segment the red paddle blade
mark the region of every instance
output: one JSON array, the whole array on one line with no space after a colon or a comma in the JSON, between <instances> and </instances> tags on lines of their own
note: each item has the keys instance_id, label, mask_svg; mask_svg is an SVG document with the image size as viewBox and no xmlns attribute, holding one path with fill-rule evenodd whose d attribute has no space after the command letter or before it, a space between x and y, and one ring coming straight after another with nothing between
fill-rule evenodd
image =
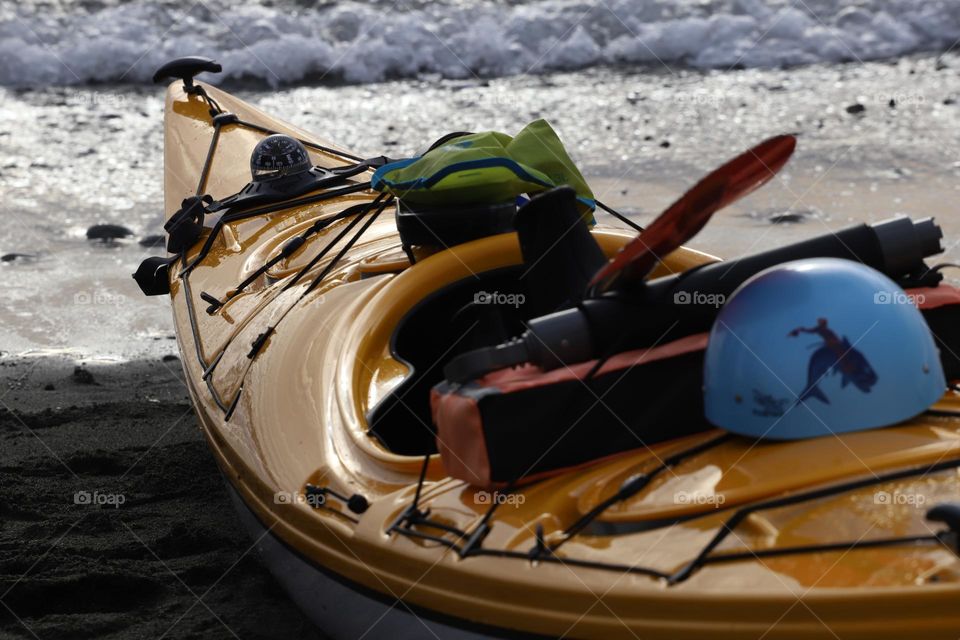
<instances>
[{"instance_id":1,"label":"red paddle blade","mask_svg":"<svg viewBox=\"0 0 960 640\"><path fill-rule=\"evenodd\" d=\"M642 279L649 273L658 261L696 235L716 211L747 195L767 182L786 164L795 149L796 139L793 135L781 135L769 139L741 154L709 174L667 209L636 238L622 248L620 252L595 274L589 285L591 289L607 290L618 278Z\"/></svg>"}]
</instances>

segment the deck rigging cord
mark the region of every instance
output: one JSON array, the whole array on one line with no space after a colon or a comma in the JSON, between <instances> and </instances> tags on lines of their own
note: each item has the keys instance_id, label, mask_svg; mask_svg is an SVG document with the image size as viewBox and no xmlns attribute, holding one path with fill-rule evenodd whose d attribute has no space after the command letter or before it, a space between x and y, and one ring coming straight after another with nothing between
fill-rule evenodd
<instances>
[{"instance_id":1,"label":"deck rigging cord","mask_svg":"<svg viewBox=\"0 0 960 640\"><path fill-rule=\"evenodd\" d=\"M372 206L379 203L375 200L372 202L354 205L332 216L321 218L303 232L287 241L276 254L248 276L235 287L224 294L221 298L217 298L206 292L202 292L200 296L211 305L207 310L208 314L216 311L232 298L241 293L284 259L288 259L301 248L310 237L322 231L334 223L344 219L352 217L356 218L364 216ZM289 288L296 280L284 287ZM324 256L320 255L319 260Z\"/></svg>"},{"instance_id":2,"label":"deck rigging cord","mask_svg":"<svg viewBox=\"0 0 960 640\"><path fill-rule=\"evenodd\" d=\"M493 500L472 531L467 531L430 519L429 509L424 510L419 507L429 456L426 456L416 487L414 499L387 530L388 535L393 533L440 544L449 548L463 558L482 556L520 559L530 562L547 562L579 567L638 574L663 580L669 587L684 582L700 569L711 564L782 556L894 546L925 544L940 544L958 555L958 524L955 512L946 513L947 504L927 511L927 520L946 523L948 528L928 535L909 535L894 537L732 552L711 553L753 512L788 506L838 495L848 491L948 470L960 468L960 457L927 465L898 470L737 507L719 508L733 510L733 514L719 527L714 536L692 559L672 573L640 565L586 560L555 554L559 547L582 532L610 507L645 488L654 477L668 468L720 444L732 437L727 433L692 446L669 457L649 472L628 479L614 496L603 501L563 531L561 541L551 546L544 541L542 525L537 526L534 545L527 551L483 547L483 542L491 527L489 523L501 502ZM453 534L455 538L451 539L417 530L416 526L430 528ZM644 531L659 530L676 524L679 520L655 523ZM703 514L696 514L686 520L700 518Z\"/></svg>"},{"instance_id":3,"label":"deck rigging cord","mask_svg":"<svg viewBox=\"0 0 960 640\"><path fill-rule=\"evenodd\" d=\"M300 143L313 150L354 162L330 170L335 179L327 182L320 193L251 208L237 207L203 194L220 140L222 128L228 126L244 127L269 135L277 133L265 127L241 120L236 114L228 113L199 85L193 85L191 78L183 78L186 92L203 100L208 106L213 130L194 196L186 199L181 209L165 225L172 242L178 229L186 233L187 239L168 249L175 249L181 267L178 276L185 290L188 315L197 358L204 372L202 377L215 403L224 413L225 420L229 420L236 408L243 390L242 383L230 402L225 402L213 384L212 375L224 352L220 352L209 363L203 356L189 275L206 258L226 224L309 204L313 204L371 190L369 181L331 188L361 174L386 162L386 157L365 159L350 153L306 140L296 138ZM239 292L244 290L276 264L301 248L307 239L339 220L353 218L349 224L295 275L284 291L297 282L333 249L372 210L373 215L332 259L277 321L254 339L248 357L252 360L280 322L298 302L315 289L390 203L382 193L370 201L349 207L334 215L319 219L298 238L292 239L272 258L222 300L206 292L201 292L199 298L208 304L207 313L214 313ZM189 261L187 255L191 236L198 239L204 228L203 221L207 213L223 212L212 227L198 253Z\"/></svg>"},{"instance_id":4,"label":"deck rigging cord","mask_svg":"<svg viewBox=\"0 0 960 640\"><path fill-rule=\"evenodd\" d=\"M596 205L603 210L625 224L638 233L644 232L644 228L630 219L629 217L609 206L597 199L595 200Z\"/></svg>"}]
</instances>

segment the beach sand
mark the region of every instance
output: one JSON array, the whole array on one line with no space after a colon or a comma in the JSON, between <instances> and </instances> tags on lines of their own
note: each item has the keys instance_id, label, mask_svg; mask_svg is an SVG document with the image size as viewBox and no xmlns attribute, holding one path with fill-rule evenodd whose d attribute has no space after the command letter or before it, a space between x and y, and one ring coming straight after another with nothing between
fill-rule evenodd
<instances>
[{"instance_id":1,"label":"beach sand","mask_svg":"<svg viewBox=\"0 0 960 640\"><path fill-rule=\"evenodd\" d=\"M94 362L78 368L72 358L7 358L0 361L0 426L2 458L0 498L0 638L230 638L322 638L270 577L230 506L224 486L198 428L183 380L179 361L171 355L163 359L108 364Z\"/></svg>"}]
</instances>

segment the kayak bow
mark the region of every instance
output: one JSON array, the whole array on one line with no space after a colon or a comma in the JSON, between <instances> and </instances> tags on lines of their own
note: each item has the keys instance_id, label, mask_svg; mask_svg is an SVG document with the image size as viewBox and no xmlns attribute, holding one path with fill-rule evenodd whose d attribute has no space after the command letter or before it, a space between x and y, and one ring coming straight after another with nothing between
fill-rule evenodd
<instances>
[{"instance_id":1,"label":"kayak bow","mask_svg":"<svg viewBox=\"0 0 960 640\"><path fill-rule=\"evenodd\" d=\"M334 637L428 637L715 638L955 638L960 629L960 564L942 527L926 521L927 508L954 498L960 489L960 402L951 394L933 412L889 429L798 442L754 444L713 430L634 451L507 493L486 493L446 476L434 451L389 448L368 433L367 415L388 397L395 400L396 433L412 440L431 428L426 399L403 385L413 370L394 337L403 323L420 322L418 349L453 350L454 343L440 343L451 318L415 313L457 286L490 292L523 261L514 232L483 237L409 262L391 215L376 215L366 169L318 199L305 198L234 218L223 212L207 216L198 241L169 267L172 307L184 369L199 421L239 512L273 574L312 619ZM306 140L312 162L327 171L354 164L356 158L209 85L202 96L175 83L167 92L165 122L165 198L168 218L198 189L220 200L239 192L249 180L249 153L268 131ZM686 269L713 258L682 247L665 257L654 276ZM631 233L599 226L591 231L608 258L631 246ZM221 118L213 157L208 158L215 129L206 97L255 129Z\"/></svg>"}]
</instances>

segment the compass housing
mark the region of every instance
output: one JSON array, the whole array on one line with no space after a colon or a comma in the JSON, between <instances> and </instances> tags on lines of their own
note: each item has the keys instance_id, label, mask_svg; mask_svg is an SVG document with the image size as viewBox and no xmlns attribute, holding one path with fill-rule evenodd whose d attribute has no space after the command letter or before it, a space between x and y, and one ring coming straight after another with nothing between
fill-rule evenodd
<instances>
[{"instance_id":1,"label":"compass housing","mask_svg":"<svg viewBox=\"0 0 960 640\"><path fill-rule=\"evenodd\" d=\"M250 162L252 181L259 182L299 174L307 171L312 167L312 163L305 147L301 142L290 136L282 134L273 134L260 141L253 150Z\"/></svg>"}]
</instances>

